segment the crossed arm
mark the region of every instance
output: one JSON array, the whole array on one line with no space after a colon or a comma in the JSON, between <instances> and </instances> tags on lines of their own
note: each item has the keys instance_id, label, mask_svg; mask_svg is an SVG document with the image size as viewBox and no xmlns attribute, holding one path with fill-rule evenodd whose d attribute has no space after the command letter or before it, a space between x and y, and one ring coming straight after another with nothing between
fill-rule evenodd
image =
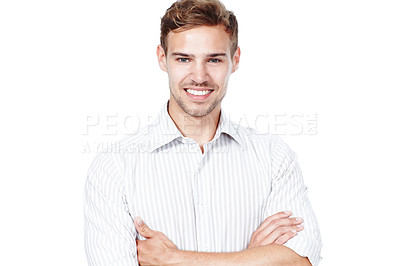
<instances>
[{"instance_id":1,"label":"crossed arm","mask_svg":"<svg viewBox=\"0 0 400 266\"><path fill-rule=\"evenodd\" d=\"M290 220L289 216L278 218L272 214L284 208L292 210L295 214L306 218L304 232L297 237L300 241L291 242L290 246L300 254L309 256L310 261L318 265L318 255L321 246L318 226L309 202L298 164L294 155L285 148L284 144L277 142L279 154L271 157L282 158L274 162L273 180L265 215L270 215L253 234L247 249L241 252L223 253L213 253L182 251L177 250L176 246L162 233L153 231L137 224L133 225L129 212L128 204L125 198L126 193L124 180L113 158L111 153L101 153L89 170L85 193L85 244L89 266L112 265L124 266L131 265L152 265L157 264L212 265L311 265L307 258L302 257L290 249L281 245L296 235L291 230L300 231L301 228L289 228L297 224L284 225L283 220ZM135 242L137 232L148 239Z\"/></svg>"},{"instance_id":2,"label":"crossed arm","mask_svg":"<svg viewBox=\"0 0 400 266\"><path fill-rule=\"evenodd\" d=\"M182 251L176 254L175 261L177 265L222 265L265 265L270 266L287 265L311 265L307 258L302 257L287 247L280 245L269 245L245 250L240 252L226 253L214 253L196 252Z\"/></svg>"},{"instance_id":3,"label":"crossed arm","mask_svg":"<svg viewBox=\"0 0 400 266\"><path fill-rule=\"evenodd\" d=\"M290 249L282 245L288 240L296 235L298 231L303 229L300 218L287 218L291 214L287 212L281 212L267 218L253 234L249 246L246 250L238 252L222 253L204 252L184 251L178 250L172 241L162 233L151 229L138 217L135 220L135 226L138 232L143 236L147 238L146 240L137 240L137 244L138 260L141 265L191 265L195 266L206 265L272 265L276 266L281 265L311 265L308 259L300 256Z\"/></svg>"}]
</instances>

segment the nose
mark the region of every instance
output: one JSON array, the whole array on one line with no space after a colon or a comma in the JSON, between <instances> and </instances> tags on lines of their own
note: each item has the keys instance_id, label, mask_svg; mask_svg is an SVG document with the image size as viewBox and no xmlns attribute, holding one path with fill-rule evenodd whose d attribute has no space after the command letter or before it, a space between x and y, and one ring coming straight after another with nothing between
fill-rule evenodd
<instances>
[{"instance_id":1,"label":"nose","mask_svg":"<svg viewBox=\"0 0 400 266\"><path fill-rule=\"evenodd\" d=\"M208 72L206 64L203 62L196 62L196 63L192 65L192 69L191 78L194 82L201 84L207 81L208 81Z\"/></svg>"}]
</instances>

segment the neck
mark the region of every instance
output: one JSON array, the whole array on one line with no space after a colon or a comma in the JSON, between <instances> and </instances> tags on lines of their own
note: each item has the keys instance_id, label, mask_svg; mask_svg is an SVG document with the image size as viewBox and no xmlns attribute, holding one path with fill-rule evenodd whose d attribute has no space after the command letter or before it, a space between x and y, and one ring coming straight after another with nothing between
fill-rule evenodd
<instances>
[{"instance_id":1,"label":"neck","mask_svg":"<svg viewBox=\"0 0 400 266\"><path fill-rule=\"evenodd\" d=\"M186 113L178 106L174 106L173 102L169 100L168 112L170 116L183 136L188 137L196 141L199 145L203 153L203 145L208 142L211 141L214 136L215 135L219 120L221 108L220 104L216 107L210 113L205 116L199 117L192 116Z\"/></svg>"}]
</instances>

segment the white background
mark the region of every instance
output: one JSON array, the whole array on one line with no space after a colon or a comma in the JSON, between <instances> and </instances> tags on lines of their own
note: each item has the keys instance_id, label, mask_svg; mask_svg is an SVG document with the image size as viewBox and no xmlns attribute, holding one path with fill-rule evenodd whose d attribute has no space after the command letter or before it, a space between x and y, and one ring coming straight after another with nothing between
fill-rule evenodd
<instances>
[{"instance_id":1,"label":"white background","mask_svg":"<svg viewBox=\"0 0 400 266\"><path fill-rule=\"evenodd\" d=\"M155 116L169 96L166 74L158 68L154 51L159 41L159 20L172 1L8 1L0 1L0 114L1 118L0 209L0 265L85 265L82 200L86 172L95 155L95 150L87 147L120 139L124 134L124 119L131 116L143 118L130 121L131 128L148 122L142 117ZM394 92L400 89L400 15L398 1L361 1L347 0L325 1L241 1L226 0L225 5L237 15L240 27L239 43L242 49L242 59L239 71L232 76L223 108L237 118L245 117L250 125L259 114L317 115L317 131L313 134L284 132L283 137L298 154L311 201L319 221L324 245L321 265L395 265L398 256L399 222L399 118L399 96ZM87 118L100 120L86 135ZM106 127L109 122L118 126Z\"/></svg>"}]
</instances>

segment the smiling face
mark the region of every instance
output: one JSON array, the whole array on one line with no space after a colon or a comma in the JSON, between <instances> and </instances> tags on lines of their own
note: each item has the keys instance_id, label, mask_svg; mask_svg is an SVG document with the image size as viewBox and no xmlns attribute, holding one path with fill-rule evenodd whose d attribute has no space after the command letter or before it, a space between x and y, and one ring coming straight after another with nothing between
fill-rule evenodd
<instances>
[{"instance_id":1,"label":"smiling face","mask_svg":"<svg viewBox=\"0 0 400 266\"><path fill-rule=\"evenodd\" d=\"M170 32L167 37L168 47L168 53L166 56L162 47L158 45L157 54L161 69L167 72L169 77L170 97L169 109L176 113L186 114L194 117L202 117L207 115L214 111L219 113L221 106L221 102L226 93L230 74L234 72L238 67L240 56L240 50L238 47L232 59L230 48L231 41L229 35L222 26L201 26L181 32Z\"/></svg>"}]
</instances>

